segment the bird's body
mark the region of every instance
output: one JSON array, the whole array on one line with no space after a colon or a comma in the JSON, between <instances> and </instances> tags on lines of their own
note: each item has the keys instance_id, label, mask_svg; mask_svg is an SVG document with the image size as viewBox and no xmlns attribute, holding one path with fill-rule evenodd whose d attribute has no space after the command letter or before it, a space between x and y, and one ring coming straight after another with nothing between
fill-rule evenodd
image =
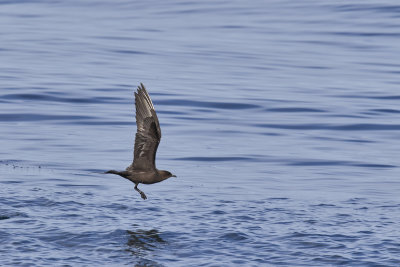
<instances>
[{"instance_id":1,"label":"bird's body","mask_svg":"<svg viewBox=\"0 0 400 267\"><path fill-rule=\"evenodd\" d=\"M142 183L143 184L152 184L160 182L166 179L167 179L169 174L163 175L163 171L158 170L150 171L134 171L136 170L128 171L115 171L111 170L106 173L110 173L119 175L131 181L136 184Z\"/></svg>"},{"instance_id":2,"label":"bird's body","mask_svg":"<svg viewBox=\"0 0 400 267\"><path fill-rule=\"evenodd\" d=\"M105 173L117 174L135 183L135 190L138 191L143 199L147 198L145 194L137 187L139 183L146 184L151 184L160 182L171 177L177 177L168 171L158 170L155 165L156 152L161 138L161 131L158 119L152 102L143 84L138 87L137 93L135 92L136 119L137 129L135 140L134 153L134 159L131 165L124 171L120 171L110 170Z\"/></svg>"}]
</instances>

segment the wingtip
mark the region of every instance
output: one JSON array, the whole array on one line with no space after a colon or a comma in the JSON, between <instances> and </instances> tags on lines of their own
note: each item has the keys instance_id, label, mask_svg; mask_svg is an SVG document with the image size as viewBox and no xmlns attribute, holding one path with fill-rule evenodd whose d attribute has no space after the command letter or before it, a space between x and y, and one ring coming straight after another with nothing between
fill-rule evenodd
<instances>
[{"instance_id":1,"label":"wingtip","mask_svg":"<svg viewBox=\"0 0 400 267\"><path fill-rule=\"evenodd\" d=\"M138 91L142 90L146 90L145 85L144 87L143 83L140 83L139 87L138 85Z\"/></svg>"}]
</instances>

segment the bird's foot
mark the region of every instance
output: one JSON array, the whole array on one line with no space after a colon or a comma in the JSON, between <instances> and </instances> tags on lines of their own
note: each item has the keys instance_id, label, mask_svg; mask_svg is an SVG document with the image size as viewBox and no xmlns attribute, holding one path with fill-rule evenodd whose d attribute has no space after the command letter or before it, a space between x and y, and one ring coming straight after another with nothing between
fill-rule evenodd
<instances>
[{"instance_id":1,"label":"bird's foot","mask_svg":"<svg viewBox=\"0 0 400 267\"><path fill-rule=\"evenodd\" d=\"M143 193L145 192L140 192L140 194L143 200L146 200L147 198L147 196Z\"/></svg>"},{"instance_id":2,"label":"bird's foot","mask_svg":"<svg viewBox=\"0 0 400 267\"><path fill-rule=\"evenodd\" d=\"M142 199L146 200L147 198L145 194L144 195L144 191L143 193L138 187L138 184L135 184L135 188L134 188L139 194L140 192L140 194L142 198Z\"/></svg>"}]
</instances>

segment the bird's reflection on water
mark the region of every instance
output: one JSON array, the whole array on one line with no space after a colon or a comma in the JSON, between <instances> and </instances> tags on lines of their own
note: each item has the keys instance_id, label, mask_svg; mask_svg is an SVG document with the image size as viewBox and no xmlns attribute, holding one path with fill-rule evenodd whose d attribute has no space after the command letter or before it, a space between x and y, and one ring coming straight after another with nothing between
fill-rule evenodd
<instances>
[{"instance_id":1,"label":"bird's reflection on water","mask_svg":"<svg viewBox=\"0 0 400 267\"><path fill-rule=\"evenodd\" d=\"M147 254L147 252L155 250L158 246L168 243L160 237L159 231L154 229L150 230L139 230L133 231L127 230L128 235L129 233L127 245L128 246L127 250L134 255L139 257L143 256Z\"/></svg>"},{"instance_id":2,"label":"bird's reflection on water","mask_svg":"<svg viewBox=\"0 0 400 267\"><path fill-rule=\"evenodd\" d=\"M128 240L127 244L128 248L126 250L136 257L137 261L135 267L159 266L163 266L156 262L152 259L147 258L146 256L150 256L151 252L154 251L161 246L168 243L160 237L160 233L156 229L148 230L143 230L139 229L134 231L127 230L128 236Z\"/></svg>"}]
</instances>

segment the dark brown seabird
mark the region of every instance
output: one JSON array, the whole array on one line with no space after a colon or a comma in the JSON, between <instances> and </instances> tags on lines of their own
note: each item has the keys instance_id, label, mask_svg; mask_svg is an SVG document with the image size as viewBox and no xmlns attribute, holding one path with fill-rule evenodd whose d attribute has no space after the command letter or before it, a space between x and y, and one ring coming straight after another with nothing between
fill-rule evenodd
<instances>
[{"instance_id":1,"label":"dark brown seabird","mask_svg":"<svg viewBox=\"0 0 400 267\"><path fill-rule=\"evenodd\" d=\"M162 170L158 170L155 165L156 152L161 138L161 131L158 119L153 104L147 91L142 83L141 83L135 95L136 117L137 131L135 139L133 163L123 171L110 170L105 173L117 174L131 181L135 184L135 190L138 191L143 199L147 199L146 195L138 187L138 183L147 184L157 183L172 177L177 177L168 171Z\"/></svg>"}]
</instances>

